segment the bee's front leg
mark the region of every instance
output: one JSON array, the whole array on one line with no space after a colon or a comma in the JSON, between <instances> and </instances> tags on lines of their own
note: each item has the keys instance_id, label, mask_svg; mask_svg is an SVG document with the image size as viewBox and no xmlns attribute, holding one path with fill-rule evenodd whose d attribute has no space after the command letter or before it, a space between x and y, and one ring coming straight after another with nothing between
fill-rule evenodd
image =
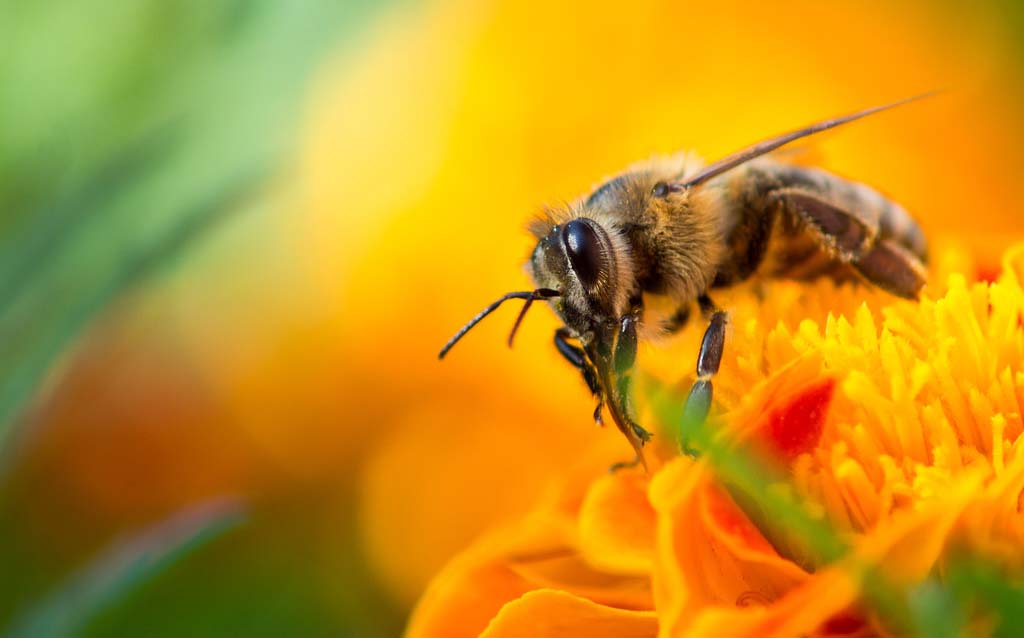
<instances>
[{"instance_id":1,"label":"bee's front leg","mask_svg":"<svg viewBox=\"0 0 1024 638\"><path fill-rule=\"evenodd\" d=\"M690 391L684 407L680 444L683 452L694 457L696 453L690 445L691 433L686 428L703 425L709 412L713 394L712 378L718 371L722 357L727 317L725 312L716 309L706 297L701 299L701 307L711 312L710 323L704 334L698 356L696 371L697 378Z\"/></svg>"},{"instance_id":2,"label":"bee's front leg","mask_svg":"<svg viewBox=\"0 0 1024 638\"><path fill-rule=\"evenodd\" d=\"M651 433L632 420L627 404L631 396L630 388L637 351L637 325L638 319L636 315L630 315L620 319L618 335L616 341L614 360L617 382L616 397L621 407L621 411L633 433L642 444L650 440Z\"/></svg>"},{"instance_id":3,"label":"bee's front leg","mask_svg":"<svg viewBox=\"0 0 1024 638\"><path fill-rule=\"evenodd\" d=\"M612 413L618 425L632 445L636 454L632 461L617 463L610 467L611 472L646 464L642 452L643 446L651 439L652 434L634 421L630 414L629 402L631 395L632 374L637 352L637 332L638 314L634 313L620 319L616 336L613 359L615 386L612 396Z\"/></svg>"},{"instance_id":4,"label":"bee's front leg","mask_svg":"<svg viewBox=\"0 0 1024 638\"><path fill-rule=\"evenodd\" d=\"M555 331L554 342L559 353L572 365L581 371L584 380L591 392L598 401L593 415L595 422L599 425L603 425L602 412L604 406L605 396L598 379L597 372L593 365L588 358L586 352L580 347L570 342L572 335L569 329L563 326Z\"/></svg>"}]
</instances>

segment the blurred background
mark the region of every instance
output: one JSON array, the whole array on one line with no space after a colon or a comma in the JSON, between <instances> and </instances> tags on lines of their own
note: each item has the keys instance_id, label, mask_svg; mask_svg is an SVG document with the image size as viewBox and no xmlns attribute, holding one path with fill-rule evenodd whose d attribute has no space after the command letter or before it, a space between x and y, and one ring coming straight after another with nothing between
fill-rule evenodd
<instances>
[{"instance_id":1,"label":"blurred background","mask_svg":"<svg viewBox=\"0 0 1024 638\"><path fill-rule=\"evenodd\" d=\"M1017 2L665 2L528 4L512 1L102 0L0 1L0 548L0 636L396 636L432 573L483 529L523 512L558 470L617 433L593 427L586 388L550 347L552 313L531 314L512 353L503 344L512 315L483 324L441 366L435 353L455 329L498 294L527 286L521 265L531 246L523 225L545 203L569 200L635 160L686 148L712 159L776 132L938 87L946 93L828 134L808 147L818 164L878 187L917 215L936 246L956 242L993 270L1004 247L1024 236L1024 122L1024 11Z\"/></svg>"}]
</instances>

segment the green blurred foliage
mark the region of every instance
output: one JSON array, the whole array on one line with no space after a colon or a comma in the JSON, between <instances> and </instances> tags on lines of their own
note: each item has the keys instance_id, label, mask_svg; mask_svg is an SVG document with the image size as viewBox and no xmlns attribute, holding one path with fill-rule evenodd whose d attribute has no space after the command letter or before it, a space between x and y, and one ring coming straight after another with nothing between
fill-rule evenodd
<instances>
[{"instance_id":1,"label":"green blurred foliage","mask_svg":"<svg viewBox=\"0 0 1024 638\"><path fill-rule=\"evenodd\" d=\"M45 3L5 0L0 5L0 41L4 42L0 65L0 225L0 427L6 427L37 388L43 374L86 323L119 292L146 275L224 213L236 209L256 185L263 183L294 140L295 124L307 92L310 73L336 40L368 13L362 2L231 0L221 2L138 0L118 4L94 0L68 0Z\"/></svg>"},{"instance_id":2,"label":"green blurred foliage","mask_svg":"<svg viewBox=\"0 0 1024 638\"><path fill-rule=\"evenodd\" d=\"M0 0L0 267L0 477L8 481L20 438L12 436L52 368L87 326L112 300L174 261L226 215L250 208L286 167L315 71L385 4L361 0L132 0L123 3L103 0ZM46 555L45 545L20 533L18 516L44 495L16 494L9 485L0 485L0 625L15 635L107 636L340 635L394 635L398 617L374 594L352 538L338 539L352 550L340 582L354 590L334 600L315 600L312 577L323 576L323 566L307 550L309 533L324 514L308 501L298 513L253 505L239 528L230 530L239 513L234 508L188 519L189 509L130 534L88 542L94 552L73 566ZM69 512L69 522L90 512Z\"/></svg>"},{"instance_id":3,"label":"green blurred foliage","mask_svg":"<svg viewBox=\"0 0 1024 638\"><path fill-rule=\"evenodd\" d=\"M316 493L264 505L247 517L244 525L200 548L187 559L171 565L152 582L136 590L99 614L83 635L89 638L116 638L142 635L153 638L246 636L250 638L302 637L379 638L399 636L404 618L373 588L367 565L363 564L354 528L333 539L336 547L346 548L343 555L325 562L323 543L316 533L332 513L324 510L325 495ZM328 578L334 586L324 586Z\"/></svg>"},{"instance_id":4,"label":"green blurred foliage","mask_svg":"<svg viewBox=\"0 0 1024 638\"><path fill-rule=\"evenodd\" d=\"M93 559L91 563L75 575L67 579L60 588L38 601L15 618L6 633L23 638L64 638L80 635L99 612L130 594L140 583L195 548L239 522L240 512L236 504L224 501L194 506L147 529L114 541L108 549Z\"/></svg>"}]
</instances>

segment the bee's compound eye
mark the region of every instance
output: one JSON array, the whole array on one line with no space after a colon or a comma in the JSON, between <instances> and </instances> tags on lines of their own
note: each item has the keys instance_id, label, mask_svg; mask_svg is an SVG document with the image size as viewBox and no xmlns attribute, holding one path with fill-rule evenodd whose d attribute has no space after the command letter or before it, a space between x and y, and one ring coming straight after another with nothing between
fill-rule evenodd
<instances>
[{"instance_id":1,"label":"bee's compound eye","mask_svg":"<svg viewBox=\"0 0 1024 638\"><path fill-rule=\"evenodd\" d=\"M604 260L603 248L595 232L587 222L582 220L572 220L565 225L562 234L562 240L573 270L583 285L588 288L594 287L599 280Z\"/></svg>"}]
</instances>

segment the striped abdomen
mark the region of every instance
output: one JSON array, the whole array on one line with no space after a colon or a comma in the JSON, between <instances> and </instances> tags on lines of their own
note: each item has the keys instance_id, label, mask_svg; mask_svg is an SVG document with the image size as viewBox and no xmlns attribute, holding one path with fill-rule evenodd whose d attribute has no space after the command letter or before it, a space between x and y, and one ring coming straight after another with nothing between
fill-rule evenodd
<instances>
[{"instance_id":1,"label":"striped abdomen","mask_svg":"<svg viewBox=\"0 0 1024 638\"><path fill-rule=\"evenodd\" d=\"M720 268L715 284L723 287L745 279L755 272L777 277L806 278L824 275L845 279L856 273L874 284L900 296L915 298L925 281L926 242L921 229L903 208L865 185L848 181L819 169L791 165L761 158L722 176L709 186L720 188L729 212L726 240L731 252Z\"/></svg>"}]
</instances>

